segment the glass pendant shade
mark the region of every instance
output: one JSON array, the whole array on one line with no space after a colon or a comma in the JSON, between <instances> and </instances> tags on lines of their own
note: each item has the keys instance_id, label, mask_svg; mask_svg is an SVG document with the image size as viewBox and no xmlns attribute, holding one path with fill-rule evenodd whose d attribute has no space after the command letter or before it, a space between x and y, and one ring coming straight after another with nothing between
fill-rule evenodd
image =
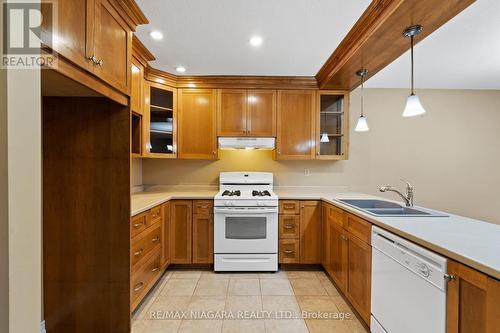
<instances>
[{"instance_id":1,"label":"glass pendant shade","mask_svg":"<svg viewBox=\"0 0 500 333\"><path fill-rule=\"evenodd\" d=\"M402 116L405 117L412 117L424 114L426 111L423 107L418 96L413 94L411 94L407 99L406 106L403 112Z\"/></svg>"},{"instance_id":2,"label":"glass pendant shade","mask_svg":"<svg viewBox=\"0 0 500 333\"><path fill-rule=\"evenodd\" d=\"M328 142L330 141L328 136L327 133L323 133L321 136L320 141L321 142L323 143Z\"/></svg>"},{"instance_id":3,"label":"glass pendant shade","mask_svg":"<svg viewBox=\"0 0 500 333\"><path fill-rule=\"evenodd\" d=\"M357 124L355 128L355 131L358 132L364 132L369 131L369 129L366 118L362 115L358 120Z\"/></svg>"}]
</instances>

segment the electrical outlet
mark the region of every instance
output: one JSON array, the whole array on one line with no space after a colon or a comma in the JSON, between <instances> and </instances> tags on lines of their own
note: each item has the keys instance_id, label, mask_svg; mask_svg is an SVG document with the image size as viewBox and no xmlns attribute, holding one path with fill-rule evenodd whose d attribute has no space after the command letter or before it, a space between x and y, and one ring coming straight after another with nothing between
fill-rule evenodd
<instances>
[{"instance_id":1,"label":"electrical outlet","mask_svg":"<svg viewBox=\"0 0 500 333\"><path fill-rule=\"evenodd\" d=\"M310 169L304 169L304 175L306 176L310 176Z\"/></svg>"}]
</instances>

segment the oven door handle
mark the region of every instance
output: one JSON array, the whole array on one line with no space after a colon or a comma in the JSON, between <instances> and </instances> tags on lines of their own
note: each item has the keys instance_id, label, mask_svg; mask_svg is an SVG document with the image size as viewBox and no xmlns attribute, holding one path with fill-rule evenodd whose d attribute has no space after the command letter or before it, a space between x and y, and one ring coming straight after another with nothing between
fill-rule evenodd
<instances>
[{"instance_id":1,"label":"oven door handle","mask_svg":"<svg viewBox=\"0 0 500 333\"><path fill-rule=\"evenodd\" d=\"M276 207L272 208L240 208L234 207L236 208L216 208L214 209L214 213L218 214L234 215L238 215L242 214L247 215L260 215L265 214L276 213L278 212Z\"/></svg>"}]
</instances>

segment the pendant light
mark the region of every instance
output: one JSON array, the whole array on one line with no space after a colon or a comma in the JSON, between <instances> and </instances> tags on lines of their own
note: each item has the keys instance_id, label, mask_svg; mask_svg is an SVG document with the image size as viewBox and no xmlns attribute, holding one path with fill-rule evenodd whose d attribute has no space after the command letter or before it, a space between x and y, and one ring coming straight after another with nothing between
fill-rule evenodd
<instances>
[{"instance_id":1,"label":"pendant light","mask_svg":"<svg viewBox=\"0 0 500 333\"><path fill-rule=\"evenodd\" d=\"M364 132L369 131L369 129L366 118L364 116L364 77L368 74L368 70L366 69L361 69L356 72L357 75L361 77L361 114L356 126L354 130L357 132Z\"/></svg>"},{"instance_id":2,"label":"pendant light","mask_svg":"<svg viewBox=\"0 0 500 333\"><path fill-rule=\"evenodd\" d=\"M411 94L407 97L406 106L403 112L402 117L412 117L424 114L426 111L423 107L418 96L414 94L414 55L413 51L414 47L414 37L419 34L420 34L423 28L419 25L409 27L403 31L403 36L411 39Z\"/></svg>"},{"instance_id":3,"label":"pendant light","mask_svg":"<svg viewBox=\"0 0 500 333\"><path fill-rule=\"evenodd\" d=\"M326 143L330 141L327 133L325 132L323 132L321 136L320 141L322 143ZM324 114L324 118L325 122L324 123L326 127L326 114L324 110L323 112Z\"/></svg>"}]
</instances>

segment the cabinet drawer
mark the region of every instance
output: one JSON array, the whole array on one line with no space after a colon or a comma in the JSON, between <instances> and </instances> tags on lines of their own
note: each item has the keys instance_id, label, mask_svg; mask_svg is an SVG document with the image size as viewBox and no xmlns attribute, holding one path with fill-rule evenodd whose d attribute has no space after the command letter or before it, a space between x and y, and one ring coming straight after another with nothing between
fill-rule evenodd
<instances>
[{"instance_id":1,"label":"cabinet drawer","mask_svg":"<svg viewBox=\"0 0 500 333\"><path fill-rule=\"evenodd\" d=\"M163 209L162 205L155 207L150 210L150 218L147 225L148 227L154 225L158 223L161 223L163 216Z\"/></svg>"},{"instance_id":2,"label":"cabinet drawer","mask_svg":"<svg viewBox=\"0 0 500 333\"><path fill-rule=\"evenodd\" d=\"M279 203L279 213L282 214L288 214L292 215L301 213L300 212L300 202L297 200L281 200Z\"/></svg>"},{"instance_id":3,"label":"cabinet drawer","mask_svg":"<svg viewBox=\"0 0 500 333\"><path fill-rule=\"evenodd\" d=\"M355 236L369 244L371 244L371 230L372 224L352 214L346 213L345 216L345 227L349 233Z\"/></svg>"},{"instance_id":4,"label":"cabinet drawer","mask_svg":"<svg viewBox=\"0 0 500 333\"><path fill-rule=\"evenodd\" d=\"M206 215L209 214L213 214L213 201L209 200L196 200L193 202L194 206L194 214L202 214Z\"/></svg>"},{"instance_id":5,"label":"cabinet drawer","mask_svg":"<svg viewBox=\"0 0 500 333\"><path fill-rule=\"evenodd\" d=\"M132 240L131 253L131 265L133 266L137 264L142 258L144 258L152 251L161 244L161 229L159 225L150 231L149 230L143 235Z\"/></svg>"},{"instance_id":6,"label":"cabinet drawer","mask_svg":"<svg viewBox=\"0 0 500 333\"><path fill-rule=\"evenodd\" d=\"M339 226L343 227L344 223L344 214L342 210L336 207L331 205L327 205L326 208L326 212L327 216L326 217L329 221L334 223L338 225Z\"/></svg>"},{"instance_id":7,"label":"cabinet drawer","mask_svg":"<svg viewBox=\"0 0 500 333\"><path fill-rule=\"evenodd\" d=\"M133 237L145 230L149 222L149 211L142 213L135 216L131 218L131 237Z\"/></svg>"},{"instance_id":8,"label":"cabinet drawer","mask_svg":"<svg viewBox=\"0 0 500 333\"><path fill-rule=\"evenodd\" d=\"M160 251L156 251L154 255L146 262L135 272L133 272L131 280L131 294L133 309L140 301L148 291L148 289L154 280L158 278L158 277L161 272L161 266L160 262L161 258Z\"/></svg>"},{"instance_id":9,"label":"cabinet drawer","mask_svg":"<svg viewBox=\"0 0 500 333\"><path fill-rule=\"evenodd\" d=\"M279 239L298 239L300 234L299 231L300 219L300 215L279 215Z\"/></svg>"},{"instance_id":10,"label":"cabinet drawer","mask_svg":"<svg viewBox=\"0 0 500 333\"><path fill-rule=\"evenodd\" d=\"M145 242L146 238L137 238L139 239L135 239L132 241L131 250L131 263L132 267L136 265L142 258L144 258L147 252L146 246Z\"/></svg>"},{"instance_id":11,"label":"cabinet drawer","mask_svg":"<svg viewBox=\"0 0 500 333\"><path fill-rule=\"evenodd\" d=\"M300 256L299 247L299 239L286 239L284 240L280 240L279 247L279 263L299 263Z\"/></svg>"}]
</instances>

